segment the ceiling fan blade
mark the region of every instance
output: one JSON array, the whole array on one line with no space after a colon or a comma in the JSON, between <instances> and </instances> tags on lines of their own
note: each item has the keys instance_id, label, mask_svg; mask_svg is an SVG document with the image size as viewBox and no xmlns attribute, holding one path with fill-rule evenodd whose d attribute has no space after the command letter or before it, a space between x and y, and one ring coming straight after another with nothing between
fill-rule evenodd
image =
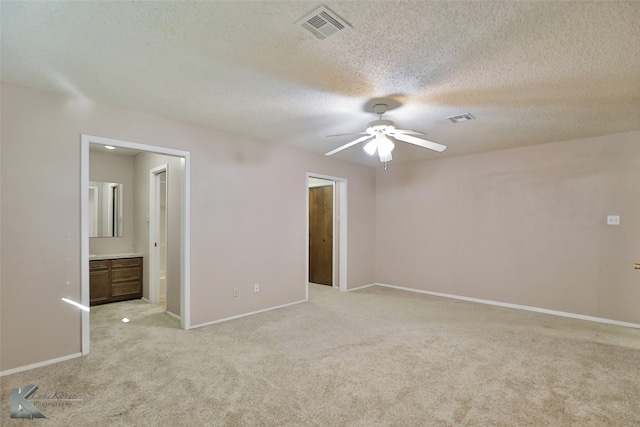
<instances>
[{"instance_id":1,"label":"ceiling fan blade","mask_svg":"<svg viewBox=\"0 0 640 427\"><path fill-rule=\"evenodd\" d=\"M326 153L325 152L325 156L330 156L339 152L345 149L355 145L361 142L373 137L375 135L368 134L367 135L350 142L333 150Z\"/></svg>"},{"instance_id":2,"label":"ceiling fan blade","mask_svg":"<svg viewBox=\"0 0 640 427\"><path fill-rule=\"evenodd\" d=\"M434 150L440 152L444 151L447 147L444 145L426 140L409 135L400 133L401 134L394 134L393 137L399 140L429 149Z\"/></svg>"},{"instance_id":3,"label":"ceiling fan blade","mask_svg":"<svg viewBox=\"0 0 640 427\"><path fill-rule=\"evenodd\" d=\"M392 137L394 133L398 133L416 135L424 135L424 133L417 131L413 130L395 129L394 130L391 134Z\"/></svg>"},{"instance_id":4,"label":"ceiling fan blade","mask_svg":"<svg viewBox=\"0 0 640 427\"><path fill-rule=\"evenodd\" d=\"M340 134L326 135L326 137L330 137L345 136L352 135L367 134L367 132L360 132L356 133L348 133Z\"/></svg>"}]
</instances>

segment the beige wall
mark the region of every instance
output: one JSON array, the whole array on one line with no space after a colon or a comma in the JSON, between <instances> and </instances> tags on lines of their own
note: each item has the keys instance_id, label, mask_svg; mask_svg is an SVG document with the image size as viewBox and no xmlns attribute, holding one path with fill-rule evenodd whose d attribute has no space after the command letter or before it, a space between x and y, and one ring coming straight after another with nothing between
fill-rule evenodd
<instances>
[{"instance_id":1,"label":"beige wall","mask_svg":"<svg viewBox=\"0 0 640 427\"><path fill-rule=\"evenodd\" d=\"M150 212L149 202L150 198L150 170L161 165L167 164L167 190L168 194L167 209L167 311L177 315L181 315L180 305L181 251L180 241L181 237L180 222L183 179L182 181L183 170L180 158L152 153L145 152L135 156L135 175L136 179L135 198L135 228L136 232L135 243L135 251L144 253L143 294L145 298L149 298L149 268L150 264L149 253L149 224L148 220Z\"/></svg>"},{"instance_id":2,"label":"beige wall","mask_svg":"<svg viewBox=\"0 0 640 427\"><path fill-rule=\"evenodd\" d=\"M254 141L200 127L143 114L91 104L11 84L2 84L1 155L0 323L0 371L80 353L80 313L60 300L61 296L80 299L80 134L95 135L191 152L191 325L195 325L302 300L305 296L306 172L348 178L348 288L376 282L640 323L640 276L631 266L640 260L640 132L629 133L425 162L391 164L387 172L273 144ZM622 226L605 226L606 214L621 214ZM253 283L261 283L261 293L252 293ZM232 297L235 286L240 290L239 298Z\"/></svg>"},{"instance_id":3,"label":"beige wall","mask_svg":"<svg viewBox=\"0 0 640 427\"><path fill-rule=\"evenodd\" d=\"M640 324L640 272L633 270L633 263L640 261L640 131L439 160L391 165L388 171L377 170L376 282L431 291L543 308ZM621 226L606 226L606 215L621 215Z\"/></svg>"},{"instance_id":4,"label":"beige wall","mask_svg":"<svg viewBox=\"0 0 640 427\"><path fill-rule=\"evenodd\" d=\"M80 313L59 299L64 296L80 300L80 134L88 134L187 151L191 152L191 324L195 325L249 312L303 300L305 296L306 172L312 172L348 178L348 286L352 288L374 282L375 170L365 167L279 145L253 141L205 128L143 114L88 103L3 82L1 104L1 180L2 204L0 285L1 313L0 371L80 353ZM260 294L252 293L253 283L262 284ZM240 297L233 298L233 287L240 288Z\"/></svg>"},{"instance_id":5,"label":"beige wall","mask_svg":"<svg viewBox=\"0 0 640 427\"><path fill-rule=\"evenodd\" d=\"M96 238L90 238L89 243L89 250L91 254L101 255L106 254L131 253L134 247L134 220L133 216L134 210L134 191L135 187L134 178L134 158L129 156L91 151L90 158L89 177L90 181L111 182L118 182L123 184L123 237Z\"/></svg>"}]
</instances>

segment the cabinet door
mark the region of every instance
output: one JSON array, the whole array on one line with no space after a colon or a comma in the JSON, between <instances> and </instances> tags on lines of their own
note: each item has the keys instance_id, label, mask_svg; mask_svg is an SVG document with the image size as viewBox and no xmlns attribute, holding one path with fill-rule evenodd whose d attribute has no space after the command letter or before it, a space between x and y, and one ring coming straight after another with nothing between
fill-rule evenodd
<instances>
[{"instance_id":1,"label":"cabinet door","mask_svg":"<svg viewBox=\"0 0 640 427\"><path fill-rule=\"evenodd\" d=\"M100 304L108 301L110 297L110 293L111 283L109 275L109 270L98 270L94 271L90 271L90 305Z\"/></svg>"}]
</instances>

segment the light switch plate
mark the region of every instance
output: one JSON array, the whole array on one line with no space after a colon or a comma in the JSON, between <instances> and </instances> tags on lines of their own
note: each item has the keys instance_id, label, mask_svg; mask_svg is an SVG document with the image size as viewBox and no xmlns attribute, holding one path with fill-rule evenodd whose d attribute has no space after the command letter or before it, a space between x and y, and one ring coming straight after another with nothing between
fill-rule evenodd
<instances>
[{"instance_id":1,"label":"light switch plate","mask_svg":"<svg viewBox=\"0 0 640 427\"><path fill-rule=\"evenodd\" d=\"M620 225L620 216L618 215L610 215L608 216L607 217L607 224L610 225Z\"/></svg>"}]
</instances>

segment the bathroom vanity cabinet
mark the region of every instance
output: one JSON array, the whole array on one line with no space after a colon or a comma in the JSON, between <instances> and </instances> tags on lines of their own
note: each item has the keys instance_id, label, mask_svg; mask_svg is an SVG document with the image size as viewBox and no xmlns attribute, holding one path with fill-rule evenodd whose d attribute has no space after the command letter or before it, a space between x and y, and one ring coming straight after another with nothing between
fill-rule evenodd
<instances>
[{"instance_id":1,"label":"bathroom vanity cabinet","mask_svg":"<svg viewBox=\"0 0 640 427\"><path fill-rule=\"evenodd\" d=\"M90 306L114 302L142 298L143 257L130 257L128 258L98 259L89 261L90 289Z\"/></svg>"}]
</instances>

